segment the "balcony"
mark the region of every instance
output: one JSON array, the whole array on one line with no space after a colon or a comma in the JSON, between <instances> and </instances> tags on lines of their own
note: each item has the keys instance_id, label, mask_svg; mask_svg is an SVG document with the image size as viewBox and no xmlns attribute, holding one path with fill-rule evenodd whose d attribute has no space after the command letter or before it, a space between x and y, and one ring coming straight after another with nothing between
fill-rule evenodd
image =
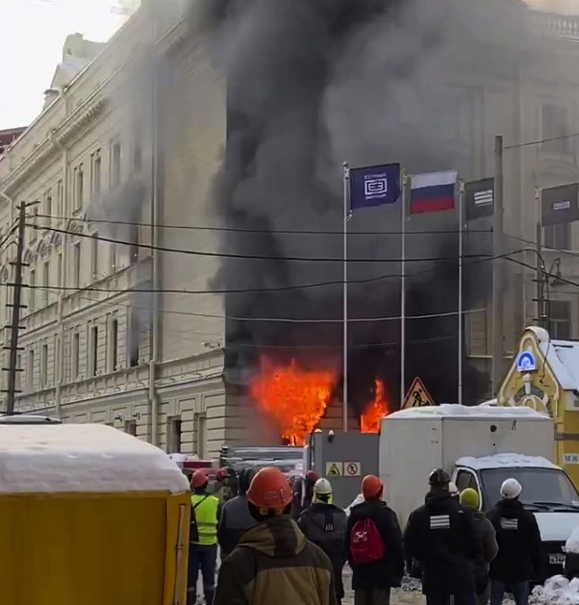
<instances>
[{"instance_id":1,"label":"balcony","mask_svg":"<svg viewBox=\"0 0 579 605\"><path fill-rule=\"evenodd\" d=\"M531 29L537 34L543 36L562 39L579 41L579 16L572 16L560 15L535 11L531 11Z\"/></svg>"}]
</instances>

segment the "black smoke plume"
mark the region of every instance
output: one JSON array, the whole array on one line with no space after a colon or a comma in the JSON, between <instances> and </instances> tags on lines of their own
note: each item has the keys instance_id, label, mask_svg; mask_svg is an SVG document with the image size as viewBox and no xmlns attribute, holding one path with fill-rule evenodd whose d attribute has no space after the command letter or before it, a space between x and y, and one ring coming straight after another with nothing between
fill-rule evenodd
<instances>
[{"instance_id":1,"label":"black smoke plume","mask_svg":"<svg viewBox=\"0 0 579 605\"><path fill-rule=\"evenodd\" d=\"M264 259L225 258L213 285L233 291L226 299L226 311L231 318L227 323L227 379L243 383L252 375L261 353L282 361L296 356L304 365L329 364L340 370L342 343L342 230L343 226L342 161L356 166L398 161L412 173L456 169L466 178L481 178L472 156L473 148L492 150L492 140L475 139L476 104L482 83L489 78L510 77L530 53L526 6L509 0L243 0L192 2L191 23L196 35L204 31L211 44L216 67L227 80L227 141L223 166L216 178L213 205L227 231L222 238L222 250L240 255L260 255ZM349 222L349 304L350 330L349 361L350 397L360 410L371 399L375 376L384 378L392 400L398 401L400 335L400 213L394 209L375 209L356 213ZM407 321L407 380L420 375L437 402L456 402L457 382L457 248L455 212L408 220L407 257L421 262L407 262L407 315L440 315ZM489 281L490 263L470 258L466 259L464 305L472 310L482 306ZM487 389L487 379L467 364L464 371L464 399L474 403ZM465 254L487 253L488 235L469 234ZM328 259L323 262L289 260L297 257ZM312 286L325 281L334 285Z\"/></svg>"}]
</instances>

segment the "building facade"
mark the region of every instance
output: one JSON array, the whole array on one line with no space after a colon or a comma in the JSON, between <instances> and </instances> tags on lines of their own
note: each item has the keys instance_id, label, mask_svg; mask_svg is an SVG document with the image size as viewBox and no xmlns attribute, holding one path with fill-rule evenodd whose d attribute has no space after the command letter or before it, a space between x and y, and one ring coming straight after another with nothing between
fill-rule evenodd
<instances>
[{"instance_id":1,"label":"building facade","mask_svg":"<svg viewBox=\"0 0 579 605\"><path fill-rule=\"evenodd\" d=\"M229 392L223 381L224 301L210 289L217 266L217 258L203 253L217 250L217 232L195 226L211 226L210 187L226 142L226 98L224 77L213 68L202 38L192 40L184 18L168 9L159 14L146 2L92 61L57 90L41 114L0 161L0 311L0 326L9 323L15 222L21 201L29 204L25 248L25 304L21 324L17 410L56 414L69 421L107 423L170 450L215 457L224 442L275 441L277 437L258 427L250 401ZM577 59L579 52L579 19L533 14L533 24L565 69L555 74L539 65L513 82L511 74L479 74L461 83L459 123L472 154L467 180L493 176L492 140L500 132L508 144L561 137L579 131ZM540 216L534 188L579 181L578 138L569 137L554 145L541 144L515 147L505 152L505 230L526 263L534 266L535 225ZM520 332L536 313L532 270L509 267L509 287L505 289L505 355L516 350ZM579 288L555 283L550 291L552 324L555 336L574 337L579 333ZM572 252L579 246L579 233L573 225L544 232L546 263L558 261L562 276L579 281L579 265ZM470 314L467 321L468 353L481 370L490 374L492 317L488 311ZM6 346L11 332L4 327L1 339ZM6 350L2 367L9 365Z\"/></svg>"}]
</instances>

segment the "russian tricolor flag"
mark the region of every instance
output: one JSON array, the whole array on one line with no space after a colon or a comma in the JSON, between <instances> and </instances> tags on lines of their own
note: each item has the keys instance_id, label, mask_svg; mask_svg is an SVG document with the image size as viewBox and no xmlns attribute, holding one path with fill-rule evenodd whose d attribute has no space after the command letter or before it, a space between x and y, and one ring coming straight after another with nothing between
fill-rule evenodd
<instances>
[{"instance_id":1,"label":"russian tricolor flag","mask_svg":"<svg viewBox=\"0 0 579 605\"><path fill-rule=\"evenodd\" d=\"M458 175L456 171L447 171L443 172L426 173L411 176L410 214L426 213L453 210L455 206L455 191Z\"/></svg>"}]
</instances>

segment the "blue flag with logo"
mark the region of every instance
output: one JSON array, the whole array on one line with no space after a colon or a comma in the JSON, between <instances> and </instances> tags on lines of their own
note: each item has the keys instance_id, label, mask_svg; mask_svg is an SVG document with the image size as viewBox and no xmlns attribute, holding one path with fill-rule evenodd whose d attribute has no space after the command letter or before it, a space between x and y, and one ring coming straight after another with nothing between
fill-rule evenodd
<instances>
[{"instance_id":1,"label":"blue flag with logo","mask_svg":"<svg viewBox=\"0 0 579 605\"><path fill-rule=\"evenodd\" d=\"M351 211L380 206L397 204L401 197L400 177L401 173L400 164L388 164L375 166L355 168L350 169L350 205Z\"/></svg>"}]
</instances>

